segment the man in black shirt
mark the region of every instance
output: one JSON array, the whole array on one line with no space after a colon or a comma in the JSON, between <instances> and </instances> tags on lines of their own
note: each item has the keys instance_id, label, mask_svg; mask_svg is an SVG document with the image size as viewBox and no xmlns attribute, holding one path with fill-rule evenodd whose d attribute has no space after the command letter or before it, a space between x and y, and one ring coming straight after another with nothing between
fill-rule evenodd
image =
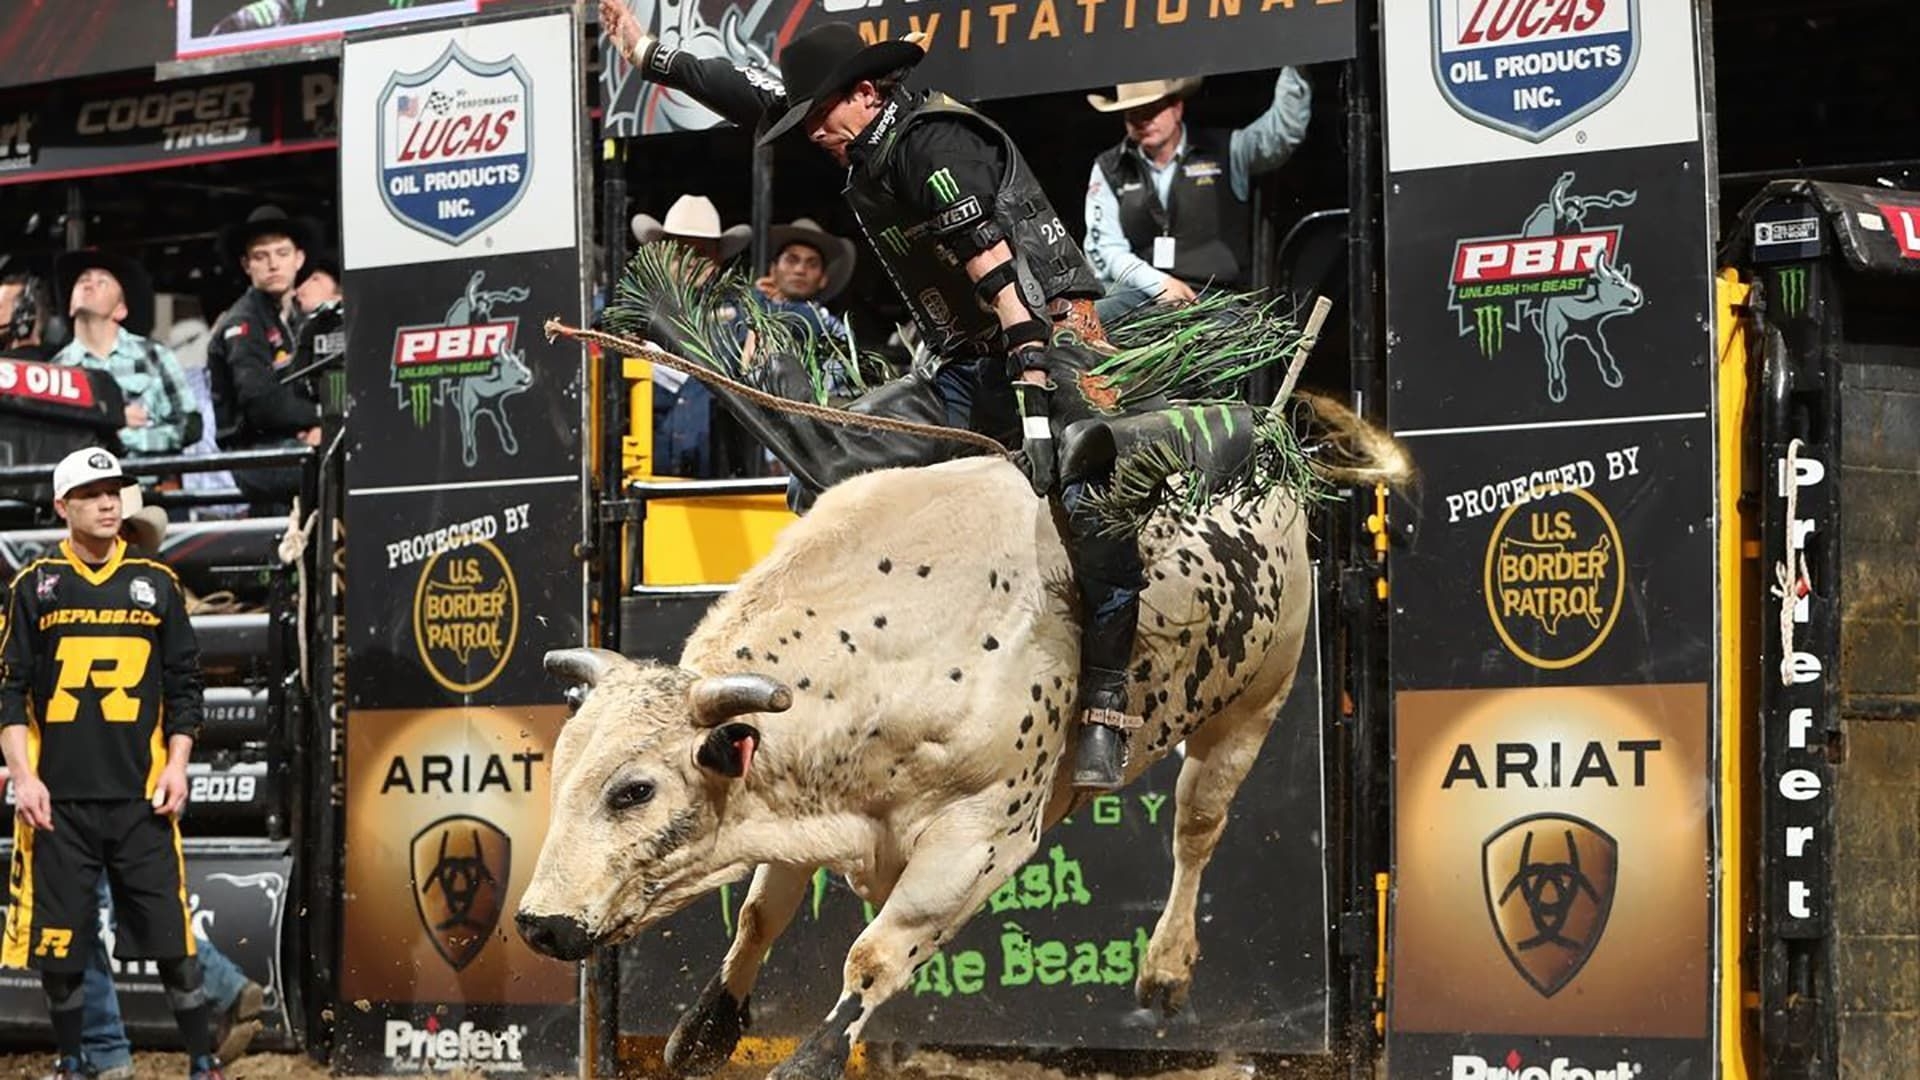
<instances>
[{"instance_id":1,"label":"man in black shirt","mask_svg":"<svg viewBox=\"0 0 1920 1080\"><path fill-rule=\"evenodd\" d=\"M1066 539L1084 602L1079 690L1083 721L1072 771L1076 787L1110 791L1123 783L1125 734L1141 722L1128 708L1128 675L1143 575L1135 539L1109 535L1096 518L1085 483L1060 485L1052 430L1078 418L1109 413L1113 400L1104 384L1064 361L1053 341L1060 330L1092 342L1105 340L1092 306L1104 290L1016 146L993 121L944 94L910 91L900 84L925 51L912 40L867 44L849 23L826 23L794 39L781 54L782 76L682 53L645 35L623 0L601 0L602 29L642 77L680 90L742 127L757 131L762 145L796 130L848 169L845 194L864 234L939 364L934 380L952 421L1022 448L1029 480L1042 498L1058 490L1067 516Z\"/></svg>"},{"instance_id":2,"label":"man in black shirt","mask_svg":"<svg viewBox=\"0 0 1920 1080\"><path fill-rule=\"evenodd\" d=\"M321 436L319 403L304 380L281 381L291 369L298 341L290 326L295 280L314 244L314 228L270 205L255 210L245 222L227 230L224 239L227 255L238 262L252 286L221 316L209 334L208 367L216 416L216 441L222 450L269 448L299 444L318 447ZM297 467L233 470L236 486L254 500L256 513L284 509L300 486Z\"/></svg>"},{"instance_id":3,"label":"man in black shirt","mask_svg":"<svg viewBox=\"0 0 1920 1080\"><path fill-rule=\"evenodd\" d=\"M95 447L70 453L54 470L55 508L70 528L58 556L34 560L13 579L0 638L0 746L14 786L17 812L6 931L0 946L0 966L39 970L60 1054L55 1076L82 1077L83 978L95 934L95 882L105 869L119 926L114 950L120 959L154 959L189 1055L192 1080L218 1080L224 1075L212 1051L209 1011L184 888L184 869L176 816L188 797L186 765L201 722L202 690L197 648L179 582L164 564L130 556L120 534L124 476L114 455Z\"/></svg>"}]
</instances>

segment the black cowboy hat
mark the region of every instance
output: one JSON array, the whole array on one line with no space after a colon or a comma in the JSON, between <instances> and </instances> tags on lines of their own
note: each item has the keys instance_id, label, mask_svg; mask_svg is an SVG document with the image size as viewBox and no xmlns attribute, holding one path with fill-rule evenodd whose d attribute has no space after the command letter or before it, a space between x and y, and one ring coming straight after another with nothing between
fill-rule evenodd
<instances>
[{"instance_id":1,"label":"black cowboy hat","mask_svg":"<svg viewBox=\"0 0 1920 1080\"><path fill-rule=\"evenodd\" d=\"M834 21L817 27L793 39L780 54L779 64L790 107L757 141L765 147L800 123L821 99L841 92L863 80L874 79L921 62L926 50L914 40L887 41L868 46L853 25Z\"/></svg>"},{"instance_id":2,"label":"black cowboy hat","mask_svg":"<svg viewBox=\"0 0 1920 1080\"><path fill-rule=\"evenodd\" d=\"M328 274L339 285L344 285L344 277L341 261L338 255L330 251L307 251L307 257L301 269L295 277L295 287L301 285L316 272Z\"/></svg>"},{"instance_id":3,"label":"black cowboy hat","mask_svg":"<svg viewBox=\"0 0 1920 1080\"><path fill-rule=\"evenodd\" d=\"M55 300L56 309L68 313L74 284L83 272L90 269L100 269L112 275L122 288L128 314L121 326L130 333L145 336L151 332L155 316L155 299L151 277L139 262L128 256L95 249L62 252L55 257L54 268L59 295Z\"/></svg>"},{"instance_id":4,"label":"black cowboy hat","mask_svg":"<svg viewBox=\"0 0 1920 1080\"><path fill-rule=\"evenodd\" d=\"M275 234L287 236L302 252L312 252L317 248L318 231L314 223L304 218L288 216L280 207L268 204L258 207L249 214L245 221L228 227L222 231L222 246L229 260L244 260L249 246L260 235Z\"/></svg>"}]
</instances>

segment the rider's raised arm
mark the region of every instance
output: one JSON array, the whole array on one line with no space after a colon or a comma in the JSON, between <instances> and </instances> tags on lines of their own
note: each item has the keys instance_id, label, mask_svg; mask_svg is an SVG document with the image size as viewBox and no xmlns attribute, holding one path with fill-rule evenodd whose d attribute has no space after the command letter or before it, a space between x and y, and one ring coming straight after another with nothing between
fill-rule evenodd
<instances>
[{"instance_id":1,"label":"rider's raised arm","mask_svg":"<svg viewBox=\"0 0 1920 1080\"><path fill-rule=\"evenodd\" d=\"M776 74L761 69L738 66L724 59L696 57L664 45L653 36L640 32L636 19L620 0L603 0L601 8L604 29L642 78L685 93L728 120L751 131L758 131L765 115L778 115L787 109L785 88Z\"/></svg>"}]
</instances>

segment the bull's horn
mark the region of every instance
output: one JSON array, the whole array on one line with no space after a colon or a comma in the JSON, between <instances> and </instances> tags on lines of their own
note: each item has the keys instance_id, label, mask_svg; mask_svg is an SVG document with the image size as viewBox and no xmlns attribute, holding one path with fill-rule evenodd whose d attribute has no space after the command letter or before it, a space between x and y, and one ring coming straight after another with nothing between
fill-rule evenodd
<instances>
[{"instance_id":1,"label":"bull's horn","mask_svg":"<svg viewBox=\"0 0 1920 1080\"><path fill-rule=\"evenodd\" d=\"M688 691L696 725L705 728L715 727L735 716L749 713L786 711L792 704L792 692L785 684L768 676L748 673L701 678Z\"/></svg>"},{"instance_id":2,"label":"bull's horn","mask_svg":"<svg viewBox=\"0 0 1920 1080\"><path fill-rule=\"evenodd\" d=\"M550 651L544 655L543 666L547 672L572 683L593 687L612 670L614 666L626 659L613 651L595 648L576 648Z\"/></svg>"}]
</instances>

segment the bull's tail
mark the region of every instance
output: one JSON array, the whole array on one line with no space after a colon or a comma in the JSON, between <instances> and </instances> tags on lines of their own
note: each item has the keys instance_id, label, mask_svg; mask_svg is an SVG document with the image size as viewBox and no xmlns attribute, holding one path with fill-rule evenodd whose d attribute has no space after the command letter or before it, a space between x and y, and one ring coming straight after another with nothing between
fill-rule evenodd
<instances>
[{"instance_id":1,"label":"bull's tail","mask_svg":"<svg viewBox=\"0 0 1920 1080\"><path fill-rule=\"evenodd\" d=\"M1405 447L1384 430L1372 424L1333 398L1298 390L1291 399L1307 407L1295 412L1295 421L1310 468L1323 480L1340 485L1384 483L1396 489L1404 489L1415 478L1415 467Z\"/></svg>"}]
</instances>

